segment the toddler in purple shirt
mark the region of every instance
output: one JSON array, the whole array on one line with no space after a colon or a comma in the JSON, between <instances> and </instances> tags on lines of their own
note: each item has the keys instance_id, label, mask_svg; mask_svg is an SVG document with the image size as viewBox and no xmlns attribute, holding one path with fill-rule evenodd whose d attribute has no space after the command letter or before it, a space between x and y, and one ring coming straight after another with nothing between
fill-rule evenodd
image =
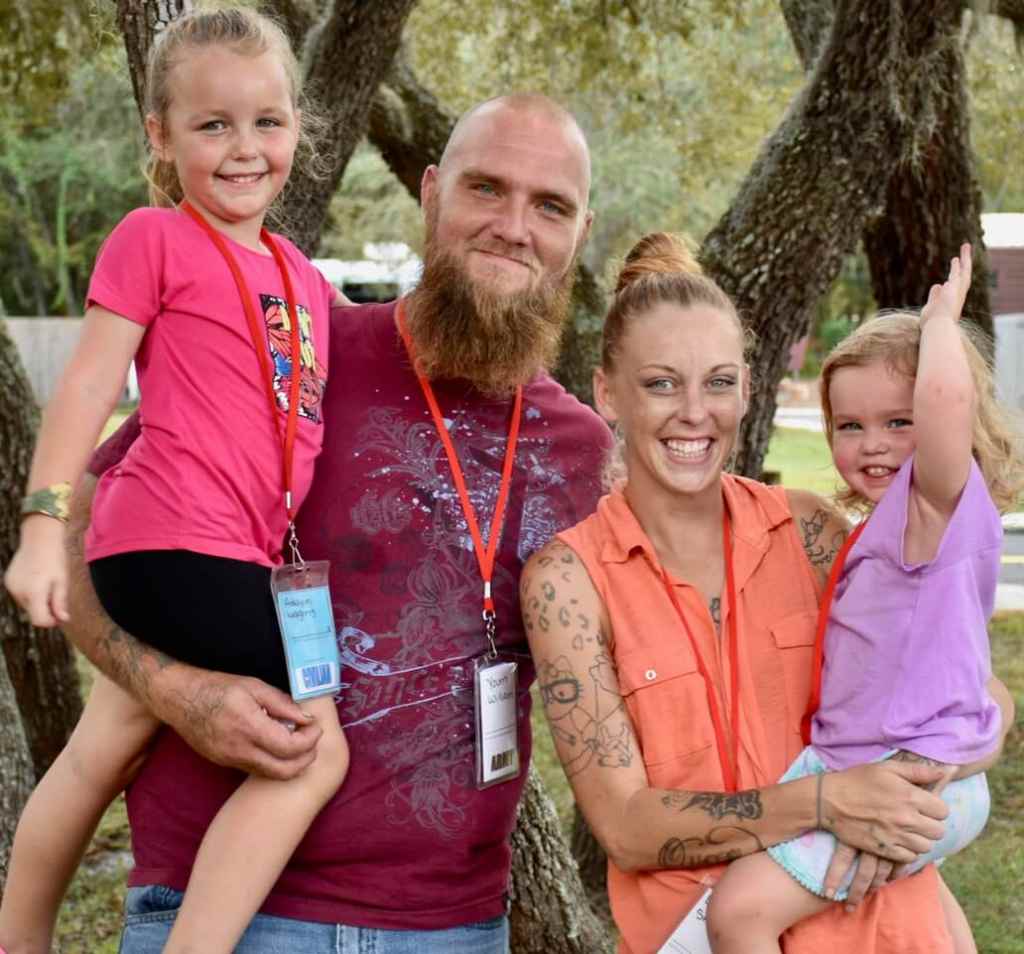
<instances>
[{"instance_id":1,"label":"toddler in purple shirt","mask_svg":"<svg viewBox=\"0 0 1024 954\"><path fill-rule=\"evenodd\" d=\"M947 282L933 287L921 314L885 314L863 324L828 356L822 374L822 401L827 435L836 468L848 487L841 499L869 514L840 569L825 633L820 703L810 723L810 742L780 781L818 775L819 795L827 772L886 758L926 761L948 769L942 795L949 808L945 836L906 868L911 872L960 850L980 833L988 817L989 795L983 771L995 758L1001 735L1001 713L985 689L991 674L986 624L993 610L1002 539L999 510L1012 507L1020 490L1022 469L1018 446L994 397L990 369L959 320L971 278L971 250L967 244L952 262ZM824 882L837 843L823 816L819 828L732 863L714 891L709 912L709 937L714 954L780 952L779 936L789 927L845 896L857 866L852 866L838 891L826 896ZM966 921L948 890L944 903L957 954L975 951ZM887 881L893 864L880 859L874 885Z\"/></svg>"}]
</instances>

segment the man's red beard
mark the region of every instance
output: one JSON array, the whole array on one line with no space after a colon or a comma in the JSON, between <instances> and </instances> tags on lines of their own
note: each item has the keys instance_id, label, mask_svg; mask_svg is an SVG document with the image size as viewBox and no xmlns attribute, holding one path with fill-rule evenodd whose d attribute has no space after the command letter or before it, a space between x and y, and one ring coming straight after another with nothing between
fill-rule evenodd
<instances>
[{"instance_id":1,"label":"man's red beard","mask_svg":"<svg viewBox=\"0 0 1024 954\"><path fill-rule=\"evenodd\" d=\"M488 396L506 396L543 370L551 368L557 359L561 335L568 314L575 271L574 262L560 279L541 283L537 288L503 294L469 277L462 262L436 245L436 217L428 210L424 269L421 281L410 297L408 313L410 332L415 343L418 365L429 378L464 378Z\"/></svg>"}]
</instances>

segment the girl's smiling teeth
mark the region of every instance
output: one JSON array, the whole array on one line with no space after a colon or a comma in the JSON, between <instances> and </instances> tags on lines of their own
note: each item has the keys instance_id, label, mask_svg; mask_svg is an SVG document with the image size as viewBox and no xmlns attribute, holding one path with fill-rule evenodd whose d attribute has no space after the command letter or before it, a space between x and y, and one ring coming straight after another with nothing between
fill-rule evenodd
<instances>
[{"instance_id":1,"label":"girl's smiling teeth","mask_svg":"<svg viewBox=\"0 0 1024 954\"><path fill-rule=\"evenodd\" d=\"M890 476L896 472L894 468L881 465L873 465L863 468L863 472L869 477L876 478L881 478Z\"/></svg>"},{"instance_id":2,"label":"girl's smiling teeth","mask_svg":"<svg viewBox=\"0 0 1024 954\"><path fill-rule=\"evenodd\" d=\"M263 177L264 173L260 172L258 173L230 174L219 174L219 178L235 184L252 184L257 182Z\"/></svg>"},{"instance_id":3,"label":"girl's smiling teeth","mask_svg":"<svg viewBox=\"0 0 1024 954\"><path fill-rule=\"evenodd\" d=\"M663 442L670 454L674 457L690 460L699 458L704 456L710 447L712 439L706 437L695 439L664 439Z\"/></svg>"}]
</instances>

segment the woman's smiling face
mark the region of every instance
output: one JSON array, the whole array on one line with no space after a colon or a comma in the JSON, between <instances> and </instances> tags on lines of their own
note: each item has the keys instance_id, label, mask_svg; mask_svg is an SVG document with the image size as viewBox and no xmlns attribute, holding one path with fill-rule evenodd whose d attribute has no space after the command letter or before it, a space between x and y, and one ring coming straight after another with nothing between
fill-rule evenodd
<instances>
[{"instance_id":1,"label":"woman's smiling face","mask_svg":"<svg viewBox=\"0 0 1024 954\"><path fill-rule=\"evenodd\" d=\"M663 301L646 313L632 317L616 350L614 369L595 373L595 395L599 411L608 421L618 423L625 441L625 456L631 490L695 494L714 488L717 493L718 479L733 451L749 391L749 377L744 361L742 335L733 316L715 307L702 304L685 307Z\"/></svg>"}]
</instances>

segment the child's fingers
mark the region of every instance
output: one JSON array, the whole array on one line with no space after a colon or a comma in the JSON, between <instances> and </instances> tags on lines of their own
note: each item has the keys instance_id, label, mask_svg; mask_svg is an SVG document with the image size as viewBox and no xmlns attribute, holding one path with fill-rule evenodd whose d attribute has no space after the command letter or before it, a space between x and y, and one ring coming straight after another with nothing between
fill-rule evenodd
<instances>
[{"instance_id":1,"label":"child's fingers","mask_svg":"<svg viewBox=\"0 0 1024 954\"><path fill-rule=\"evenodd\" d=\"M57 622L50 608L49 598L49 586L34 587L24 605L32 625L41 628L49 628L55 626Z\"/></svg>"},{"instance_id":2,"label":"child's fingers","mask_svg":"<svg viewBox=\"0 0 1024 954\"><path fill-rule=\"evenodd\" d=\"M961 281L965 295L970 286L972 277L973 265L973 253L971 244L966 242L961 246L960 253L960 257L962 269L961 276Z\"/></svg>"},{"instance_id":3,"label":"child's fingers","mask_svg":"<svg viewBox=\"0 0 1024 954\"><path fill-rule=\"evenodd\" d=\"M50 605L52 612L57 621L57 624L67 622L70 618L68 606L68 589L67 578L63 574L55 580L52 587Z\"/></svg>"}]
</instances>

